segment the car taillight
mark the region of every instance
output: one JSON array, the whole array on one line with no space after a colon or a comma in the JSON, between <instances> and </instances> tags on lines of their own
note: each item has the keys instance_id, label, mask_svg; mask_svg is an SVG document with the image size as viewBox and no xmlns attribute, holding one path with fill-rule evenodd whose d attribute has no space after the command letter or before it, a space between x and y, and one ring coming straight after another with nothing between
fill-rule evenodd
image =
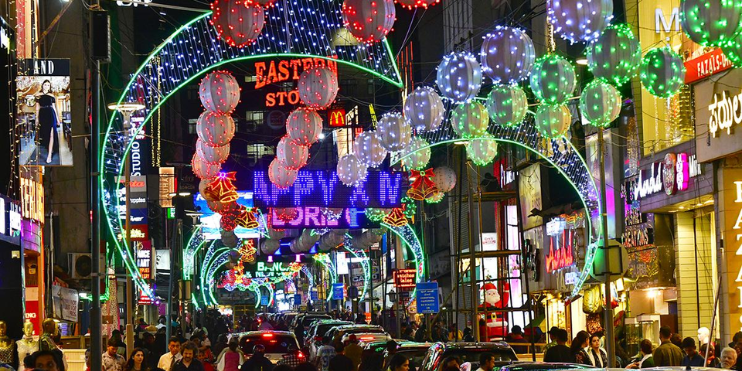
<instances>
[{"instance_id":1,"label":"car taillight","mask_svg":"<svg viewBox=\"0 0 742 371\"><path fill-rule=\"evenodd\" d=\"M273 338L274 334L272 333L265 333L261 335L263 336L261 337L268 338Z\"/></svg>"},{"instance_id":2,"label":"car taillight","mask_svg":"<svg viewBox=\"0 0 742 371\"><path fill-rule=\"evenodd\" d=\"M305 358L305 356L302 352L298 352L298 358Z\"/></svg>"}]
</instances>

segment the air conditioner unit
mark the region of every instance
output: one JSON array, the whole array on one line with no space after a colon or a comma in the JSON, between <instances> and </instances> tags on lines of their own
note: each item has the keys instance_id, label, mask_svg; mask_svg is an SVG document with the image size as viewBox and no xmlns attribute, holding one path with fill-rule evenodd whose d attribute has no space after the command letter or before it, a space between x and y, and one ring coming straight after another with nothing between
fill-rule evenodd
<instances>
[{"instance_id":1,"label":"air conditioner unit","mask_svg":"<svg viewBox=\"0 0 742 371\"><path fill-rule=\"evenodd\" d=\"M92 261L90 253L68 253L69 260L69 264L70 274L73 279L87 279L91 277L92 269Z\"/></svg>"}]
</instances>

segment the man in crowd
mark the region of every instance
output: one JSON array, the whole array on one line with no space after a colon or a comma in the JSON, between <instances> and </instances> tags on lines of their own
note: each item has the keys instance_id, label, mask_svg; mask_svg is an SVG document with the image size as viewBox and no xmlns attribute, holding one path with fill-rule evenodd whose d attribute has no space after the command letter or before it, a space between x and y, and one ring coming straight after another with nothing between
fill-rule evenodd
<instances>
[{"instance_id":1,"label":"man in crowd","mask_svg":"<svg viewBox=\"0 0 742 371\"><path fill-rule=\"evenodd\" d=\"M198 350L197 345L191 342L187 342L183 345L182 358L175 362L171 371L204 371L204 367L202 363L196 358L198 354Z\"/></svg>"},{"instance_id":2,"label":"man in crowd","mask_svg":"<svg viewBox=\"0 0 742 371\"><path fill-rule=\"evenodd\" d=\"M567 330L556 328L557 329L552 328L549 332L550 338L556 342L556 345L551 346L544 354L544 362L573 362L570 349L566 344L568 337Z\"/></svg>"},{"instance_id":3,"label":"man in crowd","mask_svg":"<svg viewBox=\"0 0 742 371\"><path fill-rule=\"evenodd\" d=\"M125 363L125 358L117 352L119 347L118 341L113 337L108 340L107 345L107 350L102 356L102 363L104 371L122 371L123 367Z\"/></svg>"},{"instance_id":4,"label":"man in crowd","mask_svg":"<svg viewBox=\"0 0 742 371\"><path fill-rule=\"evenodd\" d=\"M49 371L57 371L58 369L56 361L56 358L52 352L47 350L36 351L32 356L33 360L34 369L38 370Z\"/></svg>"},{"instance_id":5,"label":"man in crowd","mask_svg":"<svg viewBox=\"0 0 742 371\"><path fill-rule=\"evenodd\" d=\"M169 352L161 356L157 365L157 367L165 371L172 371L172 368L176 362L182 358L182 356L180 353L180 343L177 337L170 337L168 344L168 348Z\"/></svg>"},{"instance_id":6,"label":"man in crowd","mask_svg":"<svg viewBox=\"0 0 742 371\"><path fill-rule=\"evenodd\" d=\"M699 367L703 367L705 364L704 357L699 354L696 349L696 345L694 339L690 337L686 337L682 343L683 350L686 354L684 358L682 359L681 366Z\"/></svg>"},{"instance_id":7,"label":"man in crowd","mask_svg":"<svg viewBox=\"0 0 742 371\"><path fill-rule=\"evenodd\" d=\"M355 334L351 334L348 340L348 344L344 348L344 355L349 358L350 358L353 363L353 370L357 369L361 361L363 351L362 347L358 345L358 341Z\"/></svg>"},{"instance_id":8,"label":"man in crowd","mask_svg":"<svg viewBox=\"0 0 742 371\"><path fill-rule=\"evenodd\" d=\"M683 359L683 353L679 347L670 342L670 340L672 333L668 326L662 326L660 329L659 336L662 344L653 351L653 359L656 367L680 366Z\"/></svg>"},{"instance_id":9,"label":"man in crowd","mask_svg":"<svg viewBox=\"0 0 742 371\"><path fill-rule=\"evenodd\" d=\"M481 354L480 359L480 365L477 371L493 371L495 367L495 362L494 355L491 353L486 352L486 353Z\"/></svg>"},{"instance_id":10,"label":"man in crowd","mask_svg":"<svg viewBox=\"0 0 742 371\"><path fill-rule=\"evenodd\" d=\"M246 361L242 365L240 371L273 371L273 365L269 359L264 356L265 352L265 347L260 344L256 344L253 349L253 355Z\"/></svg>"}]
</instances>

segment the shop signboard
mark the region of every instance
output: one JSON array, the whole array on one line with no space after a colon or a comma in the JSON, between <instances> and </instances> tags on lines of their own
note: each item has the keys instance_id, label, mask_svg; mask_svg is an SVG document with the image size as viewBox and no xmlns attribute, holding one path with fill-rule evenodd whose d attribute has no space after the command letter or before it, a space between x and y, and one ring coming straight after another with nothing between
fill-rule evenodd
<instances>
[{"instance_id":1,"label":"shop signboard","mask_svg":"<svg viewBox=\"0 0 742 371\"><path fill-rule=\"evenodd\" d=\"M142 277L145 281L149 281L153 278L152 271L152 251L150 241L145 241L143 242L134 242L133 245L136 252L136 265ZM143 305L149 305L153 304L152 299L147 295L143 291L139 290L138 300L138 304Z\"/></svg>"},{"instance_id":2,"label":"shop signboard","mask_svg":"<svg viewBox=\"0 0 742 371\"><path fill-rule=\"evenodd\" d=\"M543 207L541 187L541 173L540 164L536 163L529 166L521 170L519 180L520 197L521 210L531 210L536 209L541 210ZM543 221L541 216L529 216L530 213L524 212L522 218L523 229L526 230L542 225Z\"/></svg>"},{"instance_id":3,"label":"shop signboard","mask_svg":"<svg viewBox=\"0 0 742 371\"><path fill-rule=\"evenodd\" d=\"M742 169L738 167L723 167L722 172L723 183L720 195L723 200L722 209L718 211L723 215L724 224L722 225L723 239L728 246L724 249L726 256L726 268L728 280L729 309L729 319L731 334L742 330Z\"/></svg>"},{"instance_id":4,"label":"shop signboard","mask_svg":"<svg viewBox=\"0 0 742 371\"><path fill-rule=\"evenodd\" d=\"M701 167L697 159L696 154L684 153L667 153L661 161L651 163L646 167L639 170L639 175L626 179L625 188L627 202L634 202L651 195L659 193L663 191L669 196L674 195L680 191L684 191L688 190L691 179L701 175Z\"/></svg>"},{"instance_id":5,"label":"shop signboard","mask_svg":"<svg viewBox=\"0 0 742 371\"><path fill-rule=\"evenodd\" d=\"M401 199L407 191L408 183L406 173L394 171L369 171L366 180L354 187L347 187L341 183L336 171L314 170L303 170L298 172L297 178L293 185L286 188L280 188L271 182L267 171L253 171L252 184L255 206L262 208L279 207L295 207L310 206L340 208L365 208L369 207L392 208L401 206Z\"/></svg>"},{"instance_id":6,"label":"shop signboard","mask_svg":"<svg viewBox=\"0 0 742 371\"><path fill-rule=\"evenodd\" d=\"M716 48L709 52L704 54L696 58L689 60L684 63L686 69L685 82L687 84L693 83L718 73L731 69L733 66L732 62L726 57L721 48Z\"/></svg>"},{"instance_id":7,"label":"shop signboard","mask_svg":"<svg viewBox=\"0 0 742 371\"><path fill-rule=\"evenodd\" d=\"M398 269L393 271L393 277L394 287L400 290L410 290L415 288L416 284L416 269Z\"/></svg>"},{"instance_id":8,"label":"shop signboard","mask_svg":"<svg viewBox=\"0 0 742 371\"><path fill-rule=\"evenodd\" d=\"M73 158L71 149L72 135L72 127L70 77L70 59L24 59L19 62L19 75L16 80L16 94L18 107L17 126L21 132L21 149L19 159L20 165L64 166L73 166Z\"/></svg>"},{"instance_id":9,"label":"shop signboard","mask_svg":"<svg viewBox=\"0 0 742 371\"><path fill-rule=\"evenodd\" d=\"M434 314L440 312L440 306L438 292L438 282L425 282L421 283L416 283L417 314Z\"/></svg>"},{"instance_id":10,"label":"shop signboard","mask_svg":"<svg viewBox=\"0 0 742 371\"><path fill-rule=\"evenodd\" d=\"M340 229L379 228L379 222L373 222L366 218L365 210L356 208L346 208L338 215L332 215L328 214L324 211L326 208L314 206L303 206L292 208L297 211L295 219L289 221L285 221L277 217L275 208L271 208L271 214L272 227L279 229L293 229L316 228Z\"/></svg>"},{"instance_id":11,"label":"shop signboard","mask_svg":"<svg viewBox=\"0 0 742 371\"><path fill-rule=\"evenodd\" d=\"M3 195L0 195L0 239L15 244L20 244L21 219L21 213L19 205L15 203L9 198Z\"/></svg>"},{"instance_id":12,"label":"shop signboard","mask_svg":"<svg viewBox=\"0 0 742 371\"><path fill-rule=\"evenodd\" d=\"M284 88L279 91L266 93L265 104L268 107L291 105L296 105L300 103L298 88L293 85L298 81L303 71L310 69L316 66L326 66L337 75L337 62L328 60L321 58L302 58L300 59L261 61L255 63L255 89L259 89L269 85L287 84L291 84L292 89L287 91Z\"/></svg>"},{"instance_id":13,"label":"shop signboard","mask_svg":"<svg viewBox=\"0 0 742 371\"><path fill-rule=\"evenodd\" d=\"M742 100L742 69L733 69L715 81L705 81L694 85L696 149L698 156L697 160L702 163L711 161L742 151Z\"/></svg>"},{"instance_id":14,"label":"shop signboard","mask_svg":"<svg viewBox=\"0 0 742 371\"><path fill-rule=\"evenodd\" d=\"M584 231L585 215L583 211L572 215L568 215L564 214L554 218L546 224L549 247L545 257L546 272L551 273L574 265L575 261L574 257L576 249L582 245Z\"/></svg>"},{"instance_id":15,"label":"shop signboard","mask_svg":"<svg viewBox=\"0 0 742 371\"><path fill-rule=\"evenodd\" d=\"M21 176L20 180L21 186L22 217L24 218L33 220L42 224L44 223L44 188L42 183L33 179Z\"/></svg>"}]
</instances>

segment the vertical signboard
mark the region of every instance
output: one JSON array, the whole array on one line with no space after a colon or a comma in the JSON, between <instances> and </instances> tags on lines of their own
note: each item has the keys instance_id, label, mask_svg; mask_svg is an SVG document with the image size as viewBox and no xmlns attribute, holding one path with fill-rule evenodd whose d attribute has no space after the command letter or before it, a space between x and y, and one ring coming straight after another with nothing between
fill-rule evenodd
<instances>
[{"instance_id":1,"label":"vertical signboard","mask_svg":"<svg viewBox=\"0 0 742 371\"><path fill-rule=\"evenodd\" d=\"M16 87L18 120L17 125L20 130L21 140L20 165L61 166L73 166L73 160L71 147L72 141L72 123L70 95L70 59L27 59L20 62L19 75L16 80Z\"/></svg>"},{"instance_id":2,"label":"vertical signboard","mask_svg":"<svg viewBox=\"0 0 742 371\"><path fill-rule=\"evenodd\" d=\"M422 314L434 314L440 311L440 306L438 292L438 286L437 282L426 282L422 283L417 283L416 288L417 309L417 313Z\"/></svg>"},{"instance_id":3,"label":"vertical signboard","mask_svg":"<svg viewBox=\"0 0 742 371\"><path fill-rule=\"evenodd\" d=\"M142 277L145 281L149 281L153 278L152 273L152 251L150 242L135 242L133 245L136 252L136 264ZM149 305L153 304L151 298L139 289L138 304L143 305Z\"/></svg>"}]
</instances>

